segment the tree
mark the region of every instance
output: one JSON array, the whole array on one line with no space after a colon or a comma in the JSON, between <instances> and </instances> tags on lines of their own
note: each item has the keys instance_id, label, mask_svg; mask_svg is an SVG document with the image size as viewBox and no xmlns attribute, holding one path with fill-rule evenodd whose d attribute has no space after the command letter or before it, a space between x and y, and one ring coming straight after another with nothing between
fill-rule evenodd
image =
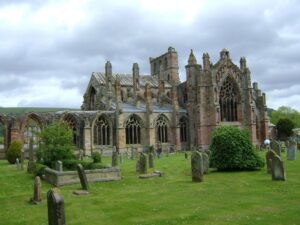
<instances>
[{"instance_id":1,"label":"tree","mask_svg":"<svg viewBox=\"0 0 300 225\"><path fill-rule=\"evenodd\" d=\"M279 120L276 125L277 131L277 135L280 140L285 140L289 137L292 136L293 132L293 128L295 128L295 125L293 121L287 118L282 118L284 119L279 119Z\"/></svg>"},{"instance_id":2,"label":"tree","mask_svg":"<svg viewBox=\"0 0 300 225\"><path fill-rule=\"evenodd\" d=\"M210 146L211 154L211 167L217 168L219 170L251 170L260 168L264 166L264 163L260 157L254 152L254 148L251 142L250 137L250 133L245 130L240 130L239 128L232 126L223 126L218 128L213 132L212 141Z\"/></svg>"},{"instance_id":3,"label":"tree","mask_svg":"<svg viewBox=\"0 0 300 225\"><path fill-rule=\"evenodd\" d=\"M39 162L41 162L46 165L51 167L56 160L66 160L75 158L74 151L75 147L73 143L73 131L69 127L67 123L63 122L55 123L50 125L42 131L40 135L41 137L41 143L39 148L37 152L37 157Z\"/></svg>"},{"instance_id":4,"label":"tree","mask_svg":"<svg viewBox=\"0 0 300 225\"><path fill-rule=\"evenodd\" d=\"M271 115L270 119L273 124L277 124L280 118L281 119L286 118L291 120L295 125L295 127L300 127L300 113L296 110L286 106L282 106L277 109L278 110L273 110Z\"/></svg>"},{"instance_id":5,"label":"tree","mask_svg":"<svg viewBox=\"0 0 300 225\"><path fill-rule=\"evenodd\" d=\"M21 159L22 143L20 141L16 140L14 142L13 140L9 147L7 152L6 157L9 163L13 164L15 163L17 158Z\"/></svg>"}]
</instances>

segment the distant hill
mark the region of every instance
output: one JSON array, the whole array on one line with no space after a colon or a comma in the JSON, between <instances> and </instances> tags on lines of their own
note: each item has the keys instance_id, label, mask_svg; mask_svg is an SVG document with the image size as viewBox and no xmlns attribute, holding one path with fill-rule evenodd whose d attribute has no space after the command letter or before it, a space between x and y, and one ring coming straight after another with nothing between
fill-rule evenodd
<instances>
[{"instance_id":1,"label":"distant hill","mask_svg":"<svg viewBox=\"0 0 300 225\"><path fill-rule=\"evenodd\" d=\"M48 108L30 107L0 107L0 113L2 113L6 115L21 115L30 112L48 112L65 111L63 110L70 111L77 111L81 109L60 108Z\"/></svg>"}]
</instances>

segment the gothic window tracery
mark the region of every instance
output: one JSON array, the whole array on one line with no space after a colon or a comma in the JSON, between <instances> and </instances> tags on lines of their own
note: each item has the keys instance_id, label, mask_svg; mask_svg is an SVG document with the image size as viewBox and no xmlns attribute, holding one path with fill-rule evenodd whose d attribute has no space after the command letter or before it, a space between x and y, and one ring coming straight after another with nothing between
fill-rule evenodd
<instances>
[{"instance_id":1,"label":"gothic window tracery","mask_svg":"<svg viewBox=\"0 0 300 225\"><path fill-rule=\"evenodd\" d=\"M180 132L180 141L183 142L187 142L187 119L183 117L179 119L181 120L179 122Z\"/></svg>"},{"instance_id":2,"label":"gothic window tracery","mask_svg":"<svg viewBox=\"0 0 300 225\"><path fill-rule=\"evenodd\" d=\"M126 140L126 144L141 144L141 126L140 122L136 116L132 115L127 121L125 126Z\"/></svg>"},{"instance_id":3,"label":"gothic window tracery","mask_svg":"<svg viewBox=\"0 0 300 225\"><path fill-rule=\"evenodd\" d=\"M94 126L94 130L93 137L95 146L96 145L109 145L110 143L110 127L108 121L103 117L99 117L95 122Z\"/></svg>"},{"instance_id":4,"label":"gothic window tracery","mask_svg":"<svg viewBox=\"0 0 300 225\"><path fill-rule=\"evenodd\" d=\"M234 81L231 77L227 77L222 86L220 91L219 100L221 117L221 121L237 121L238 119L237 107L238 105L238 95L236 86L234 85Z\"/></svg>"},{"instance_id":5,"label":"gothic window tracery","mask_svg":"<svg viewBox=\"0 0 300 225\"><path fill-rule=\"evenodd\" d=\"M71 130L72 128L73 134L73 142L76 146L77 144L77 131L76 133L77 127L77 123L75 118L73 117L75 116L73 116L69 114L70 115L67 115L64 119L64 120L69 126Z\"/></svg>"},{"instance_id":6,"label":"gothic window tracery","mask_svg":"<svg viewBox=\"0 0 300 225\"><path fill-rule=\"evenodd\" d=\"M156 123L156 127L157 141L161 143L165 143L168 142L168 123L165 117L164 116L160 116L157 120Z\"/></svg>"}]
</instances>

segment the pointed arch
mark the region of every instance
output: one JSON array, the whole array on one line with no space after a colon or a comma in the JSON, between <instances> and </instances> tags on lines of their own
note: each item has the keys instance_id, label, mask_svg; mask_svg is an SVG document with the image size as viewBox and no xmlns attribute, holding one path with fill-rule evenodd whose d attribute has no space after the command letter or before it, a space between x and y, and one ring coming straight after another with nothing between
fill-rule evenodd
<instances>
[{"instance_id":1,"label":"pointed arch","mask_svg":"<svg viewBox=\"0 0 300 225\"><path fill-rule=\"evenodd\" d=\"M96 108L96 91L94 87L92 86L91 86L89 91L88 100L89 101L88 104L89 105L88 108L90 110L95 110Z\"/></svg>"},{"instance_id":2,"label":"pointed arch","mask_svg":"<svg viewBox=\"0 0 300 225\"><path fill-rule=\"evenodd\" d=\"M62 119L65 122L69 125L70 129L72 129L73 133L73 143L77 146L79 146L80 143L79 142L78 135L79 137L77 130L78 130L79 122L73 114L68 113L64 115Z\"/></svg>"},{"instance_id":3,"label":"pointed arch","mask_svg":"<svg viewBox=\"0 0 300 225\"><path fill-rule=\"evenodd\" d=\"M94 145L111 145L112 139L111 141L112 133L112 125L111 121L107 118L107 116L102 114L102 115L97 116L93 124L93 141Z\"/></svg>"},{"instance_id":4,"label":"pointed arch","mask_svg":"<svg viewBox=\"0 0 300 225\"><path fill-rule=\"evenodd\" d=\"M127 120L125 124L125 130L126 140L126 144L141 144L141 135L142 121L140 117L135 114L132 114Z\"/></svg>"},{"instance_id":5,"label":"pointed arch","mask_svg":"<svg viewBox=\"0 0 300 225\"><path fill-rule=\"evenodd\" d=\"M234 121L238 121L238 105L240 101L240 95L238 87L236 81L231 76L227 76L224 81L220 89L219 96L220 111L221 121L230 121L228 122Z\"/></svg>"},{"instance_id":6,"label":"pointed arch","mask_svg":"<svg viewBox=\"0 0 300 225\"><path fill-rule=\"evenodd\" d=\"M25 116L22 120L20 125L21 125L20 129L24 143L24 147L27 148L29 143L29 140L32 139L34 143L37 143L39 140L39 135L43 127L42 118L38 114L34 113L29 113L25 115Z\"/></svg>"},{"instance_id":7,"label":"pointed arch","mask_svg":"<svg viewBox=\"0 0 300 225\"><path fill-rule=\"evenodd\" d=\"M169 121L165 115L162 114L158 116L156 122L156 138L157 142L162 143L167 143L168 141L168 135Z\"/></svg>"},{"instance_id":8,"label":"pointed arch","mask_svg":"<svg viewBox=\"0 0 300 225\"><path fill-rule=\"evenodd\" d=\"M183 142L187 142L188 132L188 119L186 117L182 116L179 120L180 134L180 141Z\"/></svg>"}]
</instances>

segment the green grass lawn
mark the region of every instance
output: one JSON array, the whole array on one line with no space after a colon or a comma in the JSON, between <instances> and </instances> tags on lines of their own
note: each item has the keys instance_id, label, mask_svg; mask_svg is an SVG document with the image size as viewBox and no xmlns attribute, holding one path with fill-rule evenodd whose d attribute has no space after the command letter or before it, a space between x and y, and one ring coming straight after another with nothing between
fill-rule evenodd
<instances>
[{"instance_id":1,"label":"green grass lawn","mask_svg":"<svg viewBox=\"0 0 300 225\"><path fill-rule=\"evenodd\" d=\"M286 161L287 181L272 181L265 168L259 171L247 172L218 172L210 171L203 183L192 183L191 178L190 160L184 159L184 154L178 154L156 160L156 169L165 172L165 177L140 180L135 170L135 161L125 160L121 166L123 179L119 181L90 184L90 194L86 196L76 196L71 192L80 188L79 184L66 186L59 188L65 202L66 221L68 225L117 225L121 224L136 225L141 224L145 225L202 224L221 225L226 224L259 225L278 224L287 225L300 224L300 160L292 161ZM7 225L13 224L34 225L48 224L47 217L47 208L46 193L52 187L43 181L43 202L38 205L33 205L28 202L33 193L33 177L23 171L17 171L15 165L10 165L5 161L0 161L0 224ZM105 157L106 164L111 159Z\"/></svg>"}]
</instances>

